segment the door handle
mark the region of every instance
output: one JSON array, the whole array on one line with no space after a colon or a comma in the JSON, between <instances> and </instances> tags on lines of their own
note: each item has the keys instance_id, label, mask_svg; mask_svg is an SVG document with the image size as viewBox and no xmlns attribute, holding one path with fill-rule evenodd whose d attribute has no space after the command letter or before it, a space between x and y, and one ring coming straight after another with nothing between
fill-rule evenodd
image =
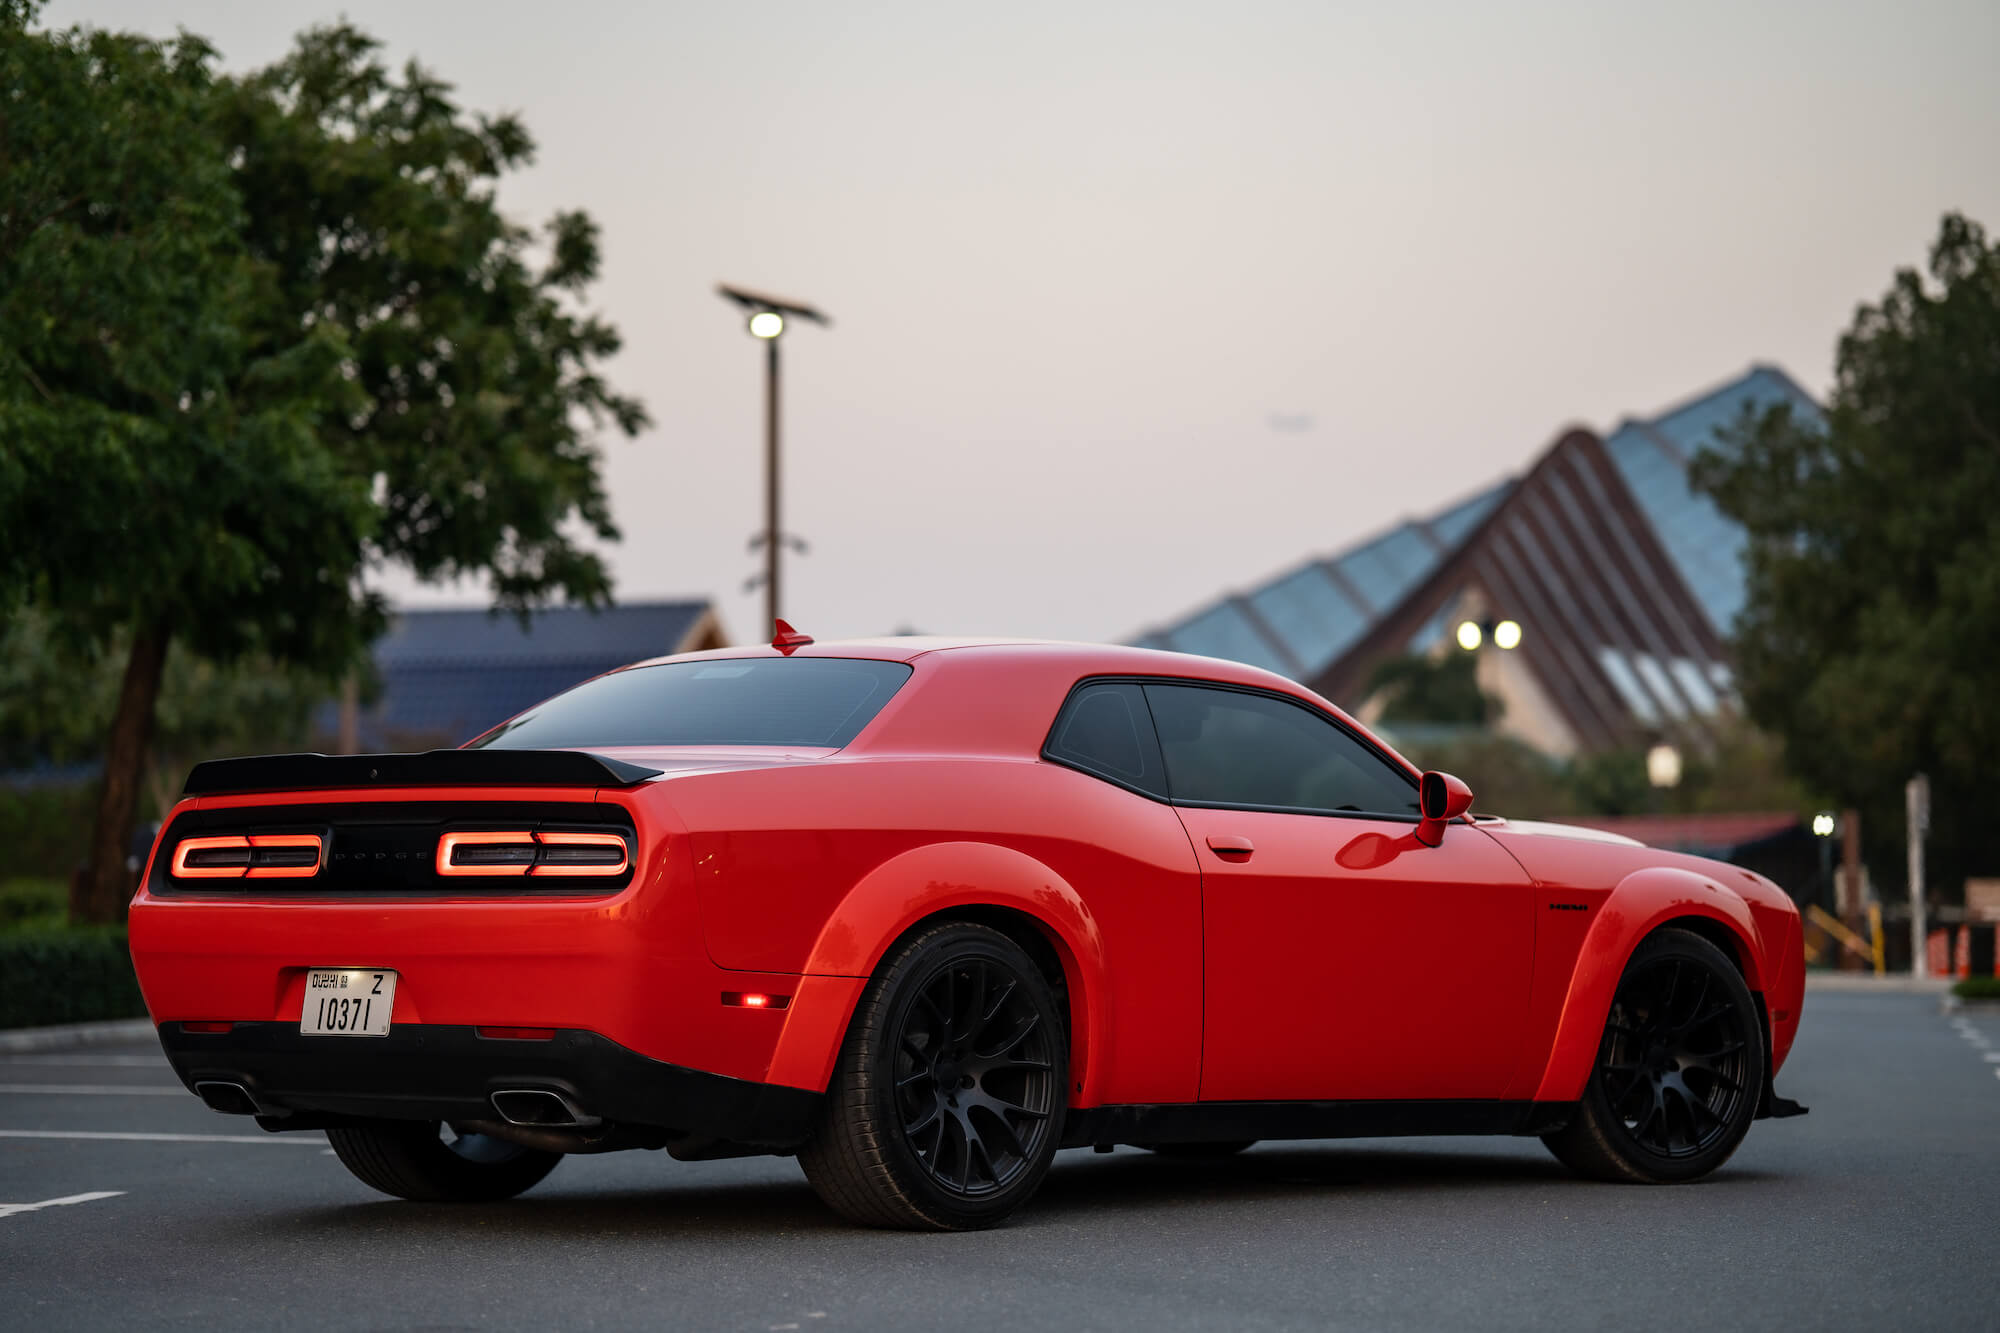
<instances>
[{"instance_id":1,"label":"door handle","mask_svg":"<svg viewBox=\"0 0 2000 1333\"><path fill-rule=\"evenodd\" d=\"M1228 835L1209 835L1206 840L1211 851L1220 859L1231 862L1240 862L1249 860L1254 852L1254 846L1250 840L1244 837Z\"/></svg>"}]
</instances>

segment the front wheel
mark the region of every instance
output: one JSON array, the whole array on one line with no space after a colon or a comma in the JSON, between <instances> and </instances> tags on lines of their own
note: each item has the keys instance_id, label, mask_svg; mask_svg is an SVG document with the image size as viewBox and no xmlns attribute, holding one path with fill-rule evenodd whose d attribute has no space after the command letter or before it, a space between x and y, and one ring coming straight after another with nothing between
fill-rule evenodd
<instances>
[{"instance_id":1,"label":"front wheel","mask_svg":"<svg viewBox=\"0 0 2000 1333\"><path fill-rule=\"evenodd\" d=\"M1542 1139L1559 1160L1579 1174L1603 1180L1639 1183L1682 1183L1709 1174L1730 1157L1747 1132L1765 1081L1764 1042L1754 1000L1740 974L1721 950L1698 934L1667 928L1647 938L1633 954L1618 985L1594 1067L1576 1115L1568 1126Z\"/></svg>"},{"instance_id":2,"label":"front wheel","mask_svg":"<svg viewBox=\"0 0 2000 1333\"><path fill-rule=\"evenodd\" d=\"M532 1149L480 1134L462 1134L435 1121L382 1121L370 1124L327 1129L327 1137L337 1157L360 1181L385 1194L421 1202L482 1202L513 1198L549 1175L563 1154Z\"/></svg>"},{"instance_id":3,"label":"front wheel","mask_svg":"<svg viewBox=\"0 0 2000 1333\"><path fill-rule=\"evenodd\" d=\"M959 922L932 927L901 945L886 959L857 1006L814 1132L798 1154L809 1183L826 1203L851 1220L875 1226L969 1231L997 1224L1034 1194L1047 1171L1060 1138L1067 1079L1066 1029L1055 991L1026 953L1006 936L983 925Z\"/></svg>"}]
</instances>

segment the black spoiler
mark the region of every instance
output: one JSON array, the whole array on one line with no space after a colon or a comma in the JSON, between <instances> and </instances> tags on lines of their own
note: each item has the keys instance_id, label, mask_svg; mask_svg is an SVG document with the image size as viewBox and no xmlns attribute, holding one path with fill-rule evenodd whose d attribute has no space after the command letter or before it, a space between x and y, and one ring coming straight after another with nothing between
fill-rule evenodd
<instances>
[{"instance_id":1,"label":"black spoiler","mask_svg":"<svg viewBox=\"0 0 2000 1333\"><path fill-rule=\"evenodd\" d=\"M184 795L346 788L452 786L629 787L658 775L661 771L582 751L558 750L449 749L417 753L330 756L307 753L212 760L195 765L183 786Z\"/></svg>"}]
</instances>

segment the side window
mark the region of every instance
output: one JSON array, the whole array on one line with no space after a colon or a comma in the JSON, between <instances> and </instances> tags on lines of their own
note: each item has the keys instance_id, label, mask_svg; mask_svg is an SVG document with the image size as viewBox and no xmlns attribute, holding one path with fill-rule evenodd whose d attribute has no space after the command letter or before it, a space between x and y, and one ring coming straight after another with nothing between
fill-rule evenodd
<instances>
[{"instance_id":1,"label":"side window","mask_svg":"<svg viewBox=\"0 0 2000 1333\"><path fill-rule=\"evenodd\" d=\"M1417 786L1333 722L1302 706L1264 695L1190 685L1149 684L1143 687L1157 731L1173 800L1207 804L1257 806L1314 811L1414 816L1419 813Z\"/></svg>"},{"instance_id":2,"label":"side window","mask_svg":"<svg viewBox=\"0 0 2000 1333\"><path fill-rule=\"evenodd\" d=\"M1107 682L1089 685L1074 692L1057 718L1043 753L1050 758L1129 787L1164 798L1168 791L1144 697L1136 684Z\"/></svg>"}]
</instances>

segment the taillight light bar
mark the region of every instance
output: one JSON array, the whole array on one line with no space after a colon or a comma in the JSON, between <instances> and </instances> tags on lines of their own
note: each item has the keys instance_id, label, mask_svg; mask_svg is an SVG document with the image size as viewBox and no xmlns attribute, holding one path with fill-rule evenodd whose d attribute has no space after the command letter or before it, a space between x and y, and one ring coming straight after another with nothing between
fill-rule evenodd
<instances>
[{"instance_id":1,"label":"taillight light bar","mask_svg":"<svg viewBox=\"0 0 2000 1333\"><path fill-rule=\"evenodd\" d=\"M181 839L170 868L173 877L183 879L226 878L295 878L316 876L322 862L323 842L319 834L257 834L204 836Z\"/></svg>"},{"instance_id":2,"label":"taillight light bar","mask_svg":"<svg viewBox=\"0 0 2000 1333\"><path fill-rule=\"evenodd\" d=\"M610 877L624 873L631 865L626 839L615 833L531 831L478 832L446 832L439 841L434 868L440 876Z\"/></svg>"}]
</instances>

